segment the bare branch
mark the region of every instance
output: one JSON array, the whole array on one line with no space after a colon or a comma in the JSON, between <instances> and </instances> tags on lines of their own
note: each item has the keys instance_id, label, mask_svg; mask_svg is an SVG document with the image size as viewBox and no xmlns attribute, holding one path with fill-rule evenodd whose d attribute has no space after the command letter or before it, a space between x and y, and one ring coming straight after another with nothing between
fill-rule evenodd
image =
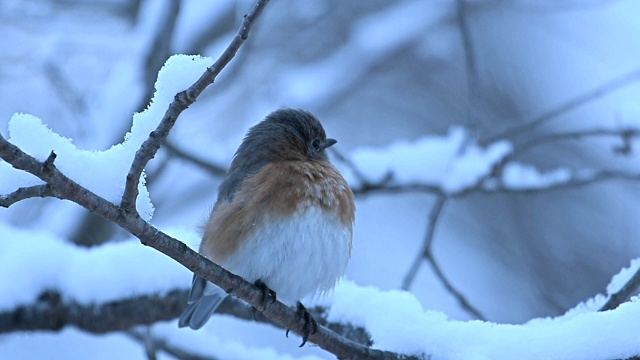
<instances>
[{"instance_id":1,"label":"bare branch","mask_svg":"<svg viewBox=\"0 0 640 360\"><path fill-rule=\"evenodd\" d=\"M476 318L482 320L486 319L479 310L474 307L458 289L456 289L446 276L435 259L432 252L432 245L436 227L444 206L448 198L447 196L441 195L437 197L429 215L427 231L425 237L421 251L414 260L408 272L403 281L402 288L407 291L410 288L421 265L423 260L426 260L431 266L436 276L451 295L455 297L462 308Z\"/></svg>"},{"instance_id":2,"label":"bare branch","mask_svg":"<svg viewBox=\"0 0 640 360\"><path fill-rule=\"evenodd\" d=\"M501 139L508 138L522 134L526 134L543 124L559 116L577 108L582 105L606 95L618 89L636 82L640 80L640 68L613 79L592 90L578 96L544 113L522 125L514 127L496 135L484 139L483 144L487 144Z\"/></svg>"},{"instance_id":3,"label":"bare branch","mask_svg":"<svg viewBox=\"0 0 640 360\"><path fill-rule=\"evenodd\" d=\"M554 133L535 138L518 145L513 154L521 155L520 154L538 146L547 144L552 142L566 140L577 140L589 137L619 137L625 142L632 138L640 137L640 129L633 128L609 129L602 128L598 129L591 129L568 132Z\"/></svg>"},{"instance_id":4,"label":"bare branch","mask_svg":"<svg viewBox=\"0 0 640 360\"><path fill-rule=\"evenodd\" d=\"M616 308L624 302L629 300L631 296L637 292L640 287L640 268L619 291L611 295L606 303L601 307L599 311L603 311L612 310Z\"/></svg>"},{"instance_id":5,"label":"bare branch","mask_svg":"<svg viewBox=\"0 0 640 360\"><path fill-rule=\"evenodd\" d=\"M73 302L65 303L61 294L51 291L43 293L34 304L20 306L10 311L0 312L0 333L5 333L19 331L58 331L67 326L73 326L88 332L101 334L115 331L126 330L137 325L148 325L161 321L171 320L177 317L186 306L187 291L177 290L163 295L147 295L99 304L84 305Z\"/></svg>"},{"instance_id":6,"label":"bare branch","mask_svg":"<svg viewBox=\"0 0 640 360\"><path fill-rule=\"evenodd\" d=\"M402 285L402 290L409 290L412 285L416 275L424 259L431 256L431 246L432 244L436 226L445 203L447 199L444 195L439 195L433 205L428 218L427 231L420 251L414 260L407 274L403 280Z\"/></svg>"},{"instance_id":7,"label":"bare branch","mask_svg":"<svg viewBox=\"0 0 640 360\"><path fill-rule=\"evenodd\" d=\"M476 107L475 103L477 99L478 85L478 76L475 50L467 16L467 5L466 0L456 0L456 18L459 26L461 39L463 46L466 70L467 86L467 112L466 123L469 129L472 134L477 134L478 128L474 112Z\"/></svg>"},{"instance_id":8,"label":"bare branch","mask_svg":"<svg viewBox=\"0 0 640 360\"><path fill-rule=\"evenodd\" d=\"M447 290L450 293L457 299L460 306L465 310L471 314L477 319L481 320L486 321L485 316L469 302L463 294L453 286L453 285L444 274L439 265L433 256L426 257L426 259L431 266L433 270L436 275L440 280Z\"/></svg>"},{"instance_id":9,"label":"bare branch","mask_svg":"<svg viewBox=\"0 0 640 360\"><path fill-rule=\"evenodd\" d=\"M125 213L136 213L135 205L138 194L138 184L143 170L147 163L154 157L162 142L167 136L181 113L194 102L206 87L214 82L216 77L233 58L241 46L246 40L253 24L270 0L258 0L251 12L245 16L244 20L236 35L222 54L216 61L198 80L187 89L177 94L164 115L158 126L143 143L139 150L137 151L128 174L120 206Z\"/></svg>"},{"instance_id":10,"label":"bare branch","mask_svg":"<svg viewBox=\"0 0 640 360\"><path fill-rule=\"evenodd\" d=\"M212 175L217 177L221 177L225 175L226 169L205 159L199 157L189 153L181 149L172 143L172 142L164 140L163 144L163 148L168 151L170 155L175 156L182 159L194 164Z\"/></svg>"},{"instance_id":11,"label":"bare branch","mask_svg":"<svg viewBox=\"0 0 640 360\"><path fill-rule=\"evenodd\" d=\"M567 179L566 181L558 182L542 187L516 188L505 187L501 185L495 188L489 189L483 189L482 192L490 194L493 193L506 193L533 194L554 191L571 188L577 188L609 180L617 180L640 181L640 174L636 174L613 170L602 170L600 171L595 171L582 174L576 174L572 177Z\"/></svg>"},{"instance_id":12,"label":"bare branch","mask_svg":"<svg viewBox=\"0 0 640 360\"><path fill-rule=\"evenodd\" d=\"M137 341L146 348L151 347L164 352L179 360L216 360L217 358L209 356L198 355L179 347L168 344L166 340L153 336L150 334L144 334L141 332L132 330L125 332L128 336Z\"/></svg>"},{"instance_id":13,"label":"bare branch","mask_svg":"<svg viewBox=\"0 0 640 360\"><path fill-rule=\"evenodd\" d=\"M48 183L43 185L38 185L27 187L22 187L11 193L6 195L0 195L0 206L7 208L13 204L26 199L36 197L42 197L40 198L50 197L54 196L52 191Z\"/></svg>"}]
</instances>

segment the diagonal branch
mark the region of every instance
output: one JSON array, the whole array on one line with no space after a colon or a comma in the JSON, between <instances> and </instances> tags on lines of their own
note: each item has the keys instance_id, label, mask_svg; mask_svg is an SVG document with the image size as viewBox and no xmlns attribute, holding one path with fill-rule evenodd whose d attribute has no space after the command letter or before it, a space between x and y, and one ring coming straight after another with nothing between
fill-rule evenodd
<instances>
[{"instance_id":1,"label":"diagonal branch","mask_svg":"<svg viewBox=\"0 0 640 360\"><path fill-rule=\"evenodd\" d=\"M295 311L277 300L264 306L262 290L238 276L229 272L196 252L183 243L162 232L145 221L136 213L127 212L76 183L60 172L53 162L54 154L43 164L10 143L0 134L0 157L16 168L33 174L50 185L56 197L72 201L84 207L88 210L115 223L137 237L143 245L149 246L167 255L194 273L226 290L231 295L241 299L257 309L280 326L300 334L304 333L305 323L304 319L297 316ZM404 359L408 356L366 347L343 337L323 326L319 326L316 332L309 336L309 340L324 349L343 359L357 359L361 358L380 359Z\"/></svg>"},{"instance_id":2,"label":"diagonal branch","mask_svg":"<svg viewBox=\"0 0 640 360\"><path fill-rule=\"evenodd\" d=\"M162 145L165 150L172 156L175 156L179 158L189 162L206 171L210 174L217 177L221 177L225 175L226 171L224 167L220 166L198 156L191 154L184 150L180 148L171 142L165 140Z\"/></svg>"},{"instance_id":3,"label":"diagonal branch","mask_svg":"<svg viewBox=\"0 0 640 360\"><path fill-rule=\"evenodd\" d=\"M136 213L135 205L138 194L138 185L143 170L146 165L156 154L162 142L168 135L180 114L195 101L205 88L214 82L217 76L234 57L239 49L248 37L249 32L255 20L259 17L269 0L258 0L251 12L245 16L244 20L232 41L213 65L208 68L198 80L187 89L177 94L164 115L158 126L143 143L135 156L126 178L126 182L120 206L125 213Z\"/></svg>"},{"instance_id":4,"label":"diagonal branch","mask_svg":"<svg viewBox=\"0 0 640 360\"><path fill-rule=\"evenodd\" d=\"M22 187L11 193L6 195L0 195L0 206L7 208L13 204L26 199L36 197L42 197L40 198L50 197L54 196L52 190L48 184L41 185L37 185L28 187Z\"/></svg>"},{"instance_id":5,"label":"diagonal branch","mask_svg":"<svg viewBox=\"0 0 640 360\"><path fill-rule=\"evenodd\" d=\"M636 272L619 291L611 295L606 303L601 307L599 311L603 311L612 310L616 308L621 304L626 301L635 293L640 289L640 268Z\"/></svg>"},{"instance_id":6,"label":"diagonal branch","mask_svg":"<svg viewBox=\"0 0 640 360\"><path fill-rule=\"evenodd\" d=\"M561 115L577 108L582 105L606 95L618 89L640 81L640 68L639 68L607 82L560 105L544 113L522 125L514 127L496 135L484 139L483 144L487 144L502 139L508 138L522 134L526 134L543 124Z\"/></svg>"}]
</instances>

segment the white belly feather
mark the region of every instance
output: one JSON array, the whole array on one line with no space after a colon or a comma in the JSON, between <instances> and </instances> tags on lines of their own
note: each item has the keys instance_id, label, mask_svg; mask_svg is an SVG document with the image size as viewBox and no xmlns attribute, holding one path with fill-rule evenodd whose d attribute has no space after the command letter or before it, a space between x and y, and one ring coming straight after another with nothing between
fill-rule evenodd
<instances>
[{"instance_id":1,"label":"white belly feather","mask_svg":"<svg viewBox=\"0 0 640 360\"><path fill-rule=\"evenodd\" d=\"M261 279L267 286L276 292L278 299L286 303L292 303L308 295L325 292L333 288L338 278L344 274L349 260L351 248L351 229L341 224L336 214L325 211L319 207L308 206L288 217L268 219L231 255L220 265L251 282Z\"/></svg>"}]
</instances>

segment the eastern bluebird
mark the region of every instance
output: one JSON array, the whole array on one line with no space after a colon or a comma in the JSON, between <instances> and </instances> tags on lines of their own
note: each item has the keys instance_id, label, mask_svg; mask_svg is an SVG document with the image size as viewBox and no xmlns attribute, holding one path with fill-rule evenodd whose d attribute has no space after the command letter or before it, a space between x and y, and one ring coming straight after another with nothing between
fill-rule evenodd
<instances>
[{"instance_id":1,"label":"eastern bluebird","mask_svg":"<svg viewBox=\"0 0 640 360\"><path fill-rule=\"evenodd\" d=\"M325 150L336 143L335 139L326 138L325 131L317 118L304 110L282 109L270 114L262 121L250 129L239 147L220 187L217 201L204 228L204 233L199 251L204 256L223 267L270 292L286 303L292 303L309 295L325 292L333 288L338 278L344 274L350 257L352 242L352 227L355 216L353 193L344 179L328 160ZM195 275L186 308L179 321L179 327L189 326L194 329L202 327L227 294L221 288ZM315 321L298 301L298 315L304 317L306 323L303 344L310 333L315 331Z\"/></svg>"}]
</instances>

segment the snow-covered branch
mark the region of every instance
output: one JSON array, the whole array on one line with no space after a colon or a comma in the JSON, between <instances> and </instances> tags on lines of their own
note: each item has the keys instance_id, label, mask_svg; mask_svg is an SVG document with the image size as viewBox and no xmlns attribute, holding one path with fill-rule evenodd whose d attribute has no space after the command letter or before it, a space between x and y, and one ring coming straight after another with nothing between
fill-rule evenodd
<instances>
[{"instance_id":1,"label":"snow-covered branch","mask_svg":"<svg viewBox=\"0 0 640 360\"><path fill-rule=\"evenodd\" d=\"M193 103L206 87L214 82L217 76L234 57L239 49L248 37L251 28L255 20L259 17L269 0L258 0L251 12L244 16L244 20L236 35L215 63L206 70L198 80L185 90L177 93L157 127L143 143L135 156L126 179L125 189L122 196L121 207L125 212L134 212L136 199L138 195L138 186L143 170L148 162L154 157L162 142L168 135L180 114Z\"/></svg>"}]
</instances>

